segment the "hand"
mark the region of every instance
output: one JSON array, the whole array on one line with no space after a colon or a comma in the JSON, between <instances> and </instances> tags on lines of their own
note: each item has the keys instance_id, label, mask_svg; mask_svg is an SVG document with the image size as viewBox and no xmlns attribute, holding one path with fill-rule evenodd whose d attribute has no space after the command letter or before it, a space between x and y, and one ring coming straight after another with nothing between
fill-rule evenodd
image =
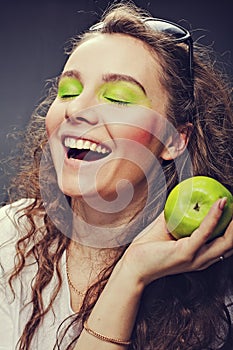
<instances>
[{"instance_id":1,"label":"hand","mask_svg":"<svg viewBox=\"0 0 233 350\"><path fill-rule=\"evenodd\" d=\"M131 276L135 277L137 282L142 282L144 286L156 279L168 275L186 272L202 270L219 261L220 256L228 257L233 254L233 219L229 224L223 236L216 238L212 242L207 242L222 214L221 204L224 206L224 200L220 199L214 204L198 229L193 232L191 236L176 240L171 236L167 230L163 213L153 222L138 236L133 241L126 251L123 257L121 266L128 270Z\"/></svg>"}]
</instances>

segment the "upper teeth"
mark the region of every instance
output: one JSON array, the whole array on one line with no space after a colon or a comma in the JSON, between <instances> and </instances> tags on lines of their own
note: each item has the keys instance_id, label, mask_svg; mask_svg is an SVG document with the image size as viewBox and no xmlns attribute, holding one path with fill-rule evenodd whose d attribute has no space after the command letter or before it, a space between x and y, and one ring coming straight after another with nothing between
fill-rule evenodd
<instances>
[{"instance_id":1,"label":"upper teeth","mask_svg":"<svg viewBox=\"0 0 233 350\"><path fill-rule=\"evenodd\" d=\"M64 142L65 147L71 148L82 149L88 149L96 152L106 154L104 153L109 153L109 150L105 147L99 144L98 146L96 143L95 143L88 140L78 139L77 139L70 137L66 137L64 141Z\"/></svg>"}]
</instances>

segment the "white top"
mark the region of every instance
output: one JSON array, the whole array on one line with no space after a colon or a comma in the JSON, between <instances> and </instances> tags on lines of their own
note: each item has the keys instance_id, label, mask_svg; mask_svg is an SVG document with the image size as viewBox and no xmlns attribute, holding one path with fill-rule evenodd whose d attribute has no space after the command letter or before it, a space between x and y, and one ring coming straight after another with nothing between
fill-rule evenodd
<instances>
[{"instance_id":1,"label":"white top","mask_svg":"<svg viewBox=\"0 0 233 350\"><path fill-rule=\"evenodd\" d=\"M15 244L19 236L17 228L13 221L13 217L16 210L20 206L25 205L25 201L18 201L13 209L6 206L0 209L0 350L15 350L17 342L31 313L32 308L30 303L31 282L35 273L36 264L26 267L23 271L20 278L15 279L13 284L15 292L15 299L7 283L7 279L14 266ZM74 313L71 308L70 301L70 295L66 271L66 254L64 253L61 260L61 272L63 281L63 285L53 304L53 310L50 310L45 316L43 322L39 327L34 337L30 348L34 350L42 350L40 349L52 350L55 344L56 334L58 327L66 318ZM43 300L49 300L50 293L55 282L55 277L43 292ZM25 224L24 229L27 229ZM69 339L66 340L69 344Z\"/></svg>"},{"instance_id":2,"label":"white top","mask_svg":"<svg viewBox=\"0 0 233 350\"><path fill-rule=\"evenodd\" d=\"M19 237L19 232L13 220L14 214L19 207L24 207L25 201L22 200L15 203L13 207L6 206L0 209L0 350L15 350L17 342L31 313L32 308L30 303L31 282L35 274L36 264L25 267L22 272L21 277L14 280L15 299L7 282L7 278L14 267L15 245ZM53 304L53 308L47 313L33 338L32 343L30 348L34 350L52 350L56 341L56 332L63 321L69 316L74 314L70 304L70 295L66 271L66 252L64 252L61 261L61 271L63 284ZM65 340L62 344L61 349L65 349L72 339L74 334L78 335L82 332L80 325L76 325L74 330L71 329ZM45 303L49 301L50 292L55 284L55 276L43 292L43 299ZM20 226L26 233L26 219L25 223L21 222ZM229 310L233 319L233 304Z\"/></svg>"}]
</instances>

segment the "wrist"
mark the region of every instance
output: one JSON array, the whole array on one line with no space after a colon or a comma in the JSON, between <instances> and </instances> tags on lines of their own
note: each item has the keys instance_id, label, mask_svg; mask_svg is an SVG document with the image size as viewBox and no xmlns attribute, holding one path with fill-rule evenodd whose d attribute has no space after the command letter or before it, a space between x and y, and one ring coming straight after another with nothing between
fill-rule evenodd
<instances>
[{"instance_id":1,"label":"wrist","mask_svg":"<svg viewBox=\"0 0 233 350\"><path fill-rule=\"evenodd\" d=\"M111 280L115 282L121 286L121 289L125 289L129 294L130 290L135 296L140 298L146 285L145 284L143 280L138 274L131 270L127 262L123 257L117 264L114 269L110 278L110 282L112 281Z\"/></svg>"},{"instance_id":2,"label":"wrist","mask_svg":"<svg viewBox=\"0 0 233 350\"><path fill-rule=\"evenodd\" d=\"M131 335L140 303L142 293L144 289L143 284L132 275L121 259L116 265L104 289L96 303L88 319L88 326L86 323L86 330L81 338L85 337L85 333L89 333L88 339L94 343L94 341L101 342L104 349L110 348L110 343L114 346L129 346ZM111 322L109 322L109 312L111 312Z\"/></svg>"}]
</instances>

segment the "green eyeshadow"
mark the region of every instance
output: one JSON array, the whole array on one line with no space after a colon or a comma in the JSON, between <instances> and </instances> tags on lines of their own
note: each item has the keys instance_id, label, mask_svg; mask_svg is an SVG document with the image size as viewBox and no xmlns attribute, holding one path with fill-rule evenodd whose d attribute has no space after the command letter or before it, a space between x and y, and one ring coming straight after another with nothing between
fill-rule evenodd
<instances>
[{"instance_id":1,"label":"green eyeshadow","mask_svg":"<svg viewBox=\"0 0 233 350\"><path fill-rule=\"evenodd\" d=\"M73 77L64 77L63 79L62 77L58 85L58 96L61 98L70 98L75 97L80 95L83 89L83 87L80 81Z\"/></svg>"},{"instance_id":2,"label":"green eyeshadow","mask_svg":"<svg viewBox=\"0 0 233 350\"><path fill-rule=\"evenodd\" d=\"M100 98L106 100L110 102L116 102L128 104L139 104L144 105L149 107L150 106L150 102L148 98L140 87L130 82L124 81L115 81L113 82L108 82L103 84L99 92L99 94Z\"/></svg>"}]
</instances>

